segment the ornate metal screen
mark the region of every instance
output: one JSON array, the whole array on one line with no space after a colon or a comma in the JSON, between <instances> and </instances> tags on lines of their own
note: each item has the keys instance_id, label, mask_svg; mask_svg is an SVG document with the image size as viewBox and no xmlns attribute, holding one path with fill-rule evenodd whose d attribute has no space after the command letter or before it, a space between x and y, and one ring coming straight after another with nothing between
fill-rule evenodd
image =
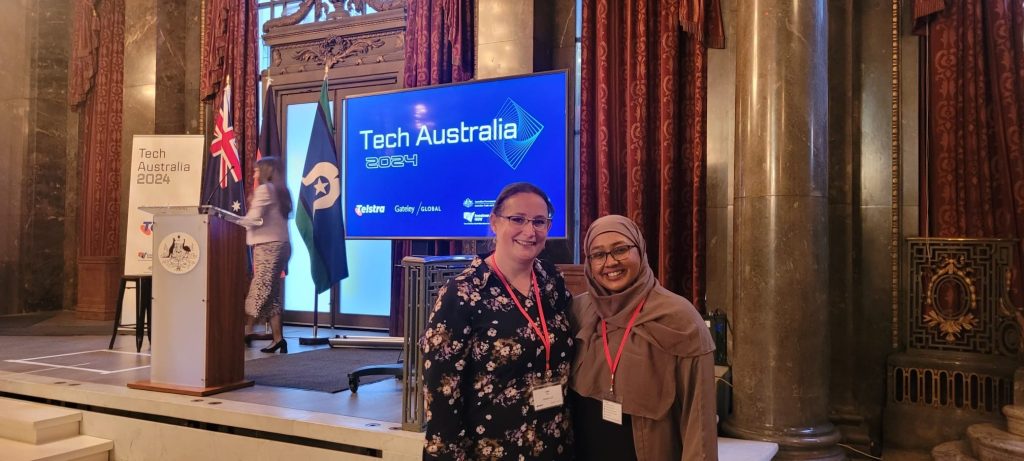
<instances>
[{"instance_id":1,"label":"ornate metal screen","mask_svg":"<svg viewBox=\"0 0 1024 461\"><path fill-rule=\"evenodd\" d=\"M907 349L962 352L1015 357L1021 340L1014 318L1008 315L1008 275L1012 265L1013 241L1004 240L909 238L907 242L906 263L908 278L906 282L906 343Z\"/></svg>"},{"instance_id":2,"label":"ornate metal screen","mask_svg":"<svg viewBox=\"0 0 1024 461\"><path fill-rule=\"evenodd\" d=\"M433 257L409 256L402 259L402 266L404 274L403 288L405 296L405 330L403 380L403 396L402 429L410 431L422 431L424 423L423 393L417 371L421 368L422 356L417 343L425 328L429 310L434 304L438 290L451 278L459 274L472 262L473 256L441 256Z\"/></svg>"},{"instance_id":3,"label":"ornate metal screen","mask_svg":"<svg viewBox=\"0 0 1024 461\"><path fill-rule=\"evenodd\" d=\"M1018 349L1021 339L1009 297L1014 241L994 239L956 239L908 238L904 247L902 270L903 292L899 318L899 342L902 350L890 356L887 364L888 395L884 428L887 439L900 440L899 446L925 448L961 437L967 426L974 423L1000 421L1002 406L1012 403L1013 373L1018 364Z\"/></svg>"}]
</instances>

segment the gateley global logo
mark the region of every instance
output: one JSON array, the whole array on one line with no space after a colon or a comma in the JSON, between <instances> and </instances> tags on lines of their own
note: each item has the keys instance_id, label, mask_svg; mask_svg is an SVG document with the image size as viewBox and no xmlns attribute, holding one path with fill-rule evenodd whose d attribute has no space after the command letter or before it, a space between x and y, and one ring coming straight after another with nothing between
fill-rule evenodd
<instances>
[{"instance_id":1,"label":"gateley global logo","mask_svg":"<svg viewBox=\"0 0 1024 461\"><path fill-rule=\"evenodd\" d=\"M513 138L493 139L484 143L513 170L517 169L544 128L540 122L510 98L504 103L495 118L517 126L517 136Z\"/></svg>"},{"instance_id":2,"label":"gateley global logo","mask_svg":"<svg viewBox=\"0 0 1024 461\"><path fill-rule=\"evenodd\" d=\"M382 205L356 205L354 209L355 214L360 217L366 214L381 214L385 213L385 207Z\"/></svg>"}]
</instances>

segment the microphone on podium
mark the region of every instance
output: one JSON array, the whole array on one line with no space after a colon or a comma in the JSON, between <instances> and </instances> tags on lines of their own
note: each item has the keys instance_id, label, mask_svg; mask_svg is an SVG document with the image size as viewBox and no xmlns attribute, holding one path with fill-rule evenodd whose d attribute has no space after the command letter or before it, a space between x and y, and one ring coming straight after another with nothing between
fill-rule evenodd
<instances>
[{"instance_id":1,"label":"microphone on podium","mask_svg":"<svg viewBox=\"0 0 1024 461\"><path fill-rule=\"evenodd\" d=\"M215 185L211 189L206 198L200 203L203 205L209 205L213 195L214 195L219 187L219 184L224 181L228 174L234 170L234 165L228 163L228 167L221 176Z\"/></svg>"}]
</instances>

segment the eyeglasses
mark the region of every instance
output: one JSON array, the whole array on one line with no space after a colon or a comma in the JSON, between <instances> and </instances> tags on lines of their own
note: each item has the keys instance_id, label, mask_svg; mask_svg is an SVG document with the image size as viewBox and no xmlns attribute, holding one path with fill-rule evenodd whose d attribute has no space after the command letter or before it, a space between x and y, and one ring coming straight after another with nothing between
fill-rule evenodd
<instances>
[{"instance_id":1,"label":"eyeglasses","mask_svg":"<svg viewBox=\"0 0 1024 461\"><path fill-rule=\"evenodd\" d=\"M536 231L547 231L551 224L551 219L546 217L528 218L516 215L509 216L495 215L497 217L506 219L513 225L517 227L522 227L529 223L530 223Z\"/></svg>"},{"instance_id":2,"label":"eyeglasses","mask_svg":"<svg viewBox=\"0 0 1024 461\"><path fill-rule=\"evenodd\" d=\"M622 245L614 248L607 252L603 251L597 251L588 255L588 259L591 265L598 266L605 264L609 255L616 261L621 261L625 259L632 248L636 248L638 245Z\"/></svg>"}]
</instances>

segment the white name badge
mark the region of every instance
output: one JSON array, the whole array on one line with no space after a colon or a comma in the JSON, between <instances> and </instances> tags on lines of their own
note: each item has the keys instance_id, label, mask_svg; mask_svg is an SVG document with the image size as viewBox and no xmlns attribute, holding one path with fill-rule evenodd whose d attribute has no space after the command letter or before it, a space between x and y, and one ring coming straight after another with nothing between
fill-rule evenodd
<instances>
[{"instance_id":1,"label":"white name badge","mask_svg":"<svg viewBox=\"0 0 1024 461\"><path fill-rule=\"evenodd\" d=\"M622 407L620 403L604 399L606 400L602 400L602 418L606 421L620 425L622 424Z\"/></svg>"},{"instance_id":2,"label":"white name badge","mask_svg":"<svg viewBox=\"0 0 1024 461\"><path fill-rule=\"evenodd\" d=\"M563 405L563 394L561 384L552 384L538 387L532 389L532 403L535 410L538 411Z\"/></svg>"}]
</instances>

